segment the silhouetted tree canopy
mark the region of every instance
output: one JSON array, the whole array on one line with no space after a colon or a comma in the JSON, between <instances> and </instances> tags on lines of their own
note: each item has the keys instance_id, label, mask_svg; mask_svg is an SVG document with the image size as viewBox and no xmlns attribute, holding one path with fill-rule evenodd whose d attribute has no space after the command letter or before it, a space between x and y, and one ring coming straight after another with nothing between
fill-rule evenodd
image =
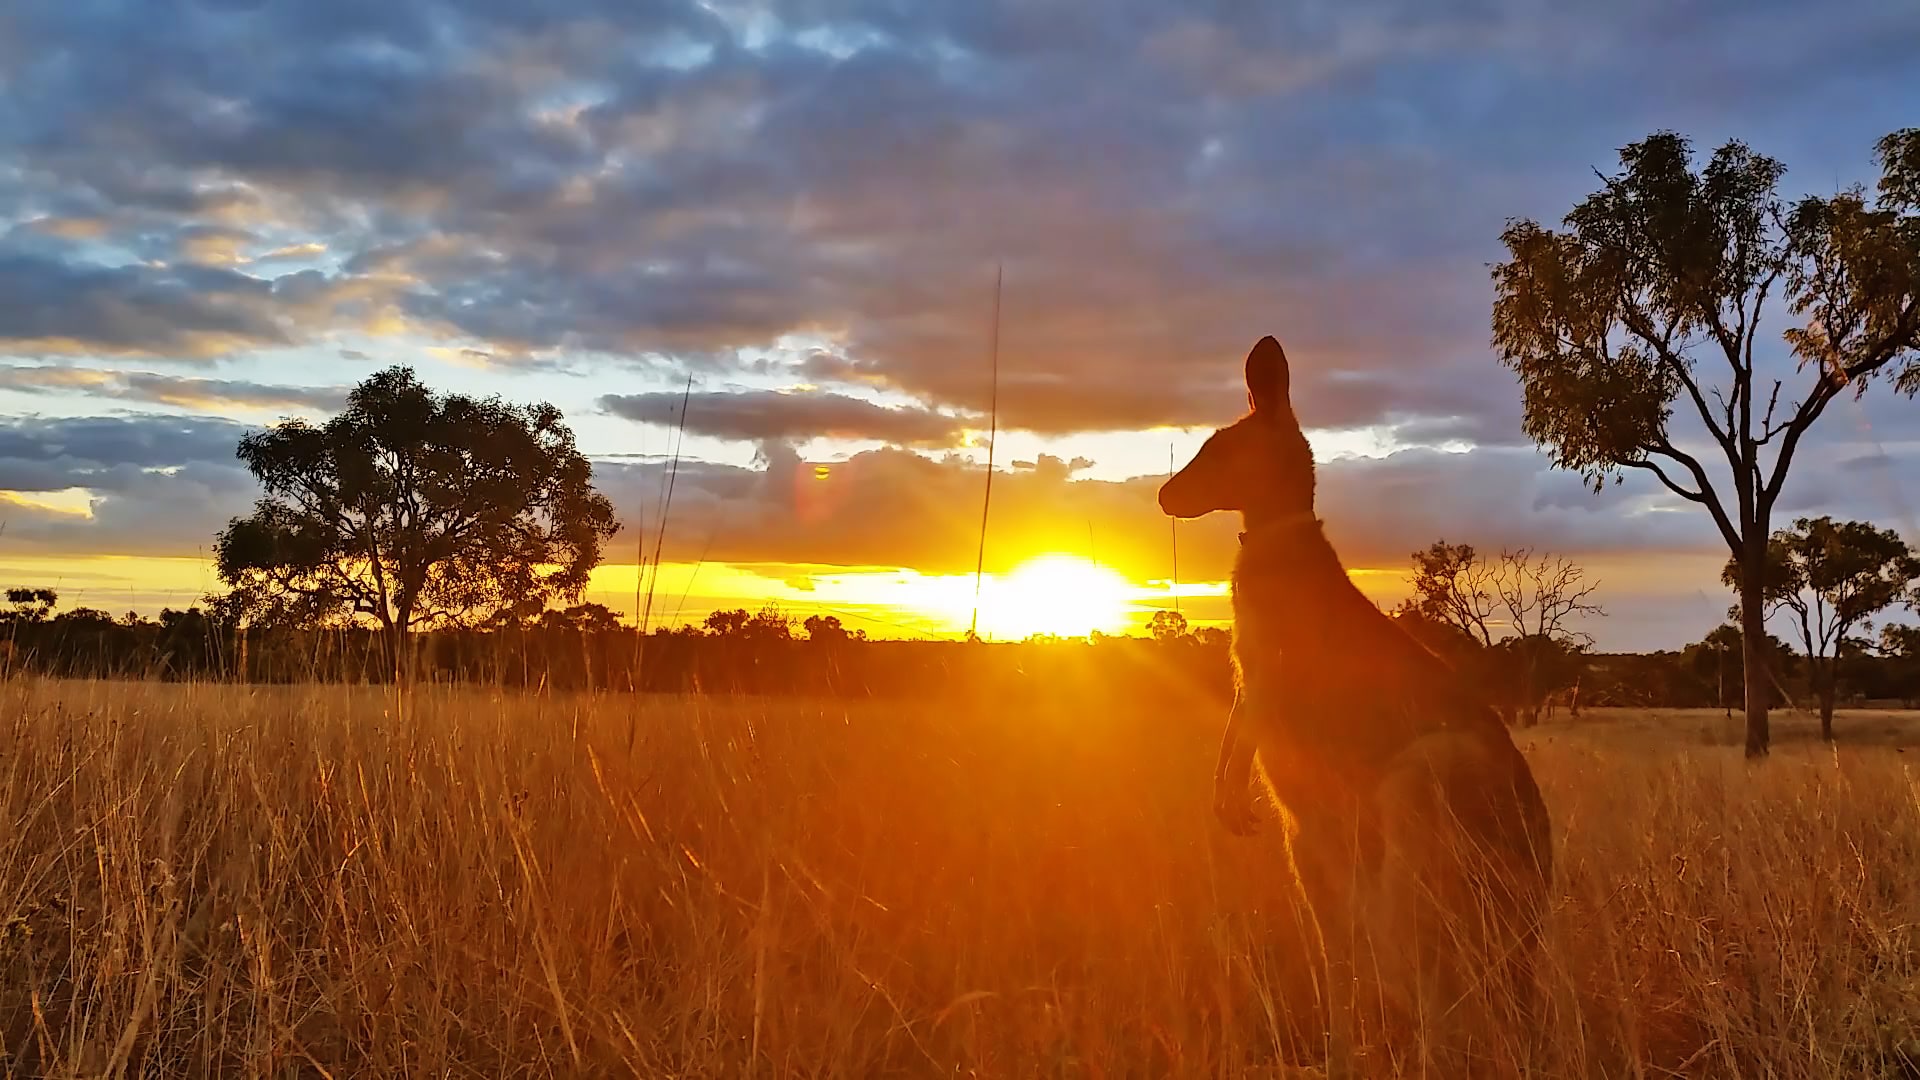
<instances>
[{"instance_id":1,"label":"silhouetted tree canopy","mask_svg":"<svg viewBox=\"0 0 1920 1080\"><path fill-rule=\"evenodd\" d=\"M1898 534L1860 521L1839 522L1826 517L1798 519L1792 527L1776 531L1770 540L1762 599L1769 614L1783 609L1790 612L1805 655L1820 711L1822 737L1831 741L1838 668L1844 650L1864 644L1853 638L1855 631L1870 632L1869 618L1893 606L1913 603L1915 579L1920 579L1920 560ZM1723 581L1737 588L1740 572L1738 562L1730 560L1722 574Z\"/></svg>"},{"instance_id":2,"label":"silhouetted tree canopy","mask_svg":"<svg viewBox=\"0 0 1920 1080\"><path fill-rule=\"evenodd\" d=\"M1148 632L1156 641L1168 642L1177 640L1186 636L1188 632L1188 622L1181 613L1168 610L1159 610L1152 615L1148 624Z\"/></svg>"},{"instance_id":3,"label":"silhouetted tree canopy","mask_svg":"<svg viewBox=\"0 0 1920 1080\"><path fill-rule=\"evenodd\" d=\"M711 612L703 623L709 633L719 636L755 641L787 641L793 638L792 621L774 604L766 604L758 612L750 614L744 609Z\"/></svg>"},{"instance_id":4,"label":"silhouetted tree canopy","mask_svg":"<svg viewBox=\"0 0 1920 1080\"><path fill-rule=\"evenodd\" d=\"M578 599L601 555L601 542L617 530L612 507L591 485L591 469L556 407L433 393L405 366L379 371L352 391L345 411L319 427L294 419L242 438L237 454L266 491L251 517L233 520L215 543L219 575L233 590L232 607L253 621L315 626L367 617L385 631L395 665L402 664L413 629L538 613L554 599Z\"/></svg>"},{"instance_id":5,"label":"silhouetted tree canopy","mask_svg":"<svg viewBox=\"0 0 1920 1080\"><path fill-rule=\"evenodd\" d=\"M1696 171L1688 142L1674 133L1658 133L1620 151L1621 170L1567 214L1557 232L1526 219L1510 222L1502 236L1509 258L1494 267L1493 344L1524 387L1524 430L1562 466L1599 485L1630 470L1644 471L1709 513L1739 567L1749 650L1744 656L1748 754L1765 754L1768 744L1761 599L1771 518L1799 442L1837 396L1884 374L1908 396L1920 389L1920 128L1882 138L1875 152L1882 171L1875 199L1857 189L1787 205L1777 192L1784 165L1729 141ZM1799 322L1782 331L1802 376L1797 390L1757 372L1755 356L1765 321L1768 299L1780 299ZM1671 427L1676 410L1699 420L1710 453L1704 458L1687 447L1700 445Z\"/></svg>"},{"instance_id":6,"label":"silhouetted tree canopy","mask_svg":"<svg viewBox=\"0 0 1920 1080\"><path fill-rule=\"evenodd\" d=\"M807 636L807 641L827 644L835 644L866 639L865 631L848 631L838 616L829 615L813 615L806 618L802 624Z\"/></svg>"},{"instance_id":7,"label":"silhouetted tree canopy","mask_svg":"<svg viewBox=\"0 0 1920 1080\"><path fill-rule=\"evenodd\" d=\"M6 590L4 595L10 610L0 614L0 621L34 623L45 620L58 603L58 593L49 588L13 587Z\"/></svg>"},{"instance_id":8,"label":"silhouetted tree canopy","mask_svg":"<svg viewBox=\"0 0 1920 1080\"><path fill-rule=\"evenodd\" d=\"M1883 654L1909 660L1920 661L1920 626L1897 624L1889 624L1882 627L1879 648Z\"/></svg>"},{"instance_id":9,"label":"silhouetted tree canopy","mask_svg":"<svg viewBox=\"0 0 1920 1080\"><path fill-rule=\"evenodd\" d=\"M604 605L596 603L582 603L558 610L550 609L540 613L538 623L543 629L572 631L576 633L606 633L620 630L622 625L617 613Z\"/></svg>"},{"instance_id":10,"label":"silhouetted tree canopy","mask_svg":"<svg viewBox=\"0 0 1920 1080\"><path fill-rule=\"evenodd\" d=\"M1498 605L1493 586L1493 571L1472 545L1449 543L1441 539L1426 549L1413 553L1413 595L1402 605L1402 614L1419 616L1417 635L1427 639L1446 638L1432 627L1448 627L1486 648L1494 644L1493 618ZM1456 654L1459 646L1441 641L1443 655ZM1402 623L1413 631L1416 623Z\"/></svg>"}]
</instances>

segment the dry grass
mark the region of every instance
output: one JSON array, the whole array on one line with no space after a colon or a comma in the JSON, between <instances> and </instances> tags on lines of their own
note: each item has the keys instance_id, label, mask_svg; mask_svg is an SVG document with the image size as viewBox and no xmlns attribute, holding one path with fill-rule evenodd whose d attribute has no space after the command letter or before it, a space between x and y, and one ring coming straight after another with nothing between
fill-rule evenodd
<instances>
[{"instance_id":1,"label":"dry grass","mask_svg":"<svg viewBox=\"0 0 1920 1080\"><path fill-rule=\"evenodd\" d=\"M1015 708L651 700L636 719L629 698L494 697L481 692L421 692L403 718L380 690L12 682L0 687L0 1030L10 1075L1272 1076L1290 1027L1312 1030L1310 994L1272 836L1240 842L1214 828L1207 811L1215 708L1146 711L1063 699ZM1920 787L1891 745L1829 752L1798 743L1757 769L1710 742L1717 715L1591 717L1533 738L1530 752L1554 814L1559 847L1544 1026L1512 1045L1530 1076L1911 1076L1919 1057ZM1903 720L1841 718L1891 744L1909 735Z\"/></svg>"}]
</instances>

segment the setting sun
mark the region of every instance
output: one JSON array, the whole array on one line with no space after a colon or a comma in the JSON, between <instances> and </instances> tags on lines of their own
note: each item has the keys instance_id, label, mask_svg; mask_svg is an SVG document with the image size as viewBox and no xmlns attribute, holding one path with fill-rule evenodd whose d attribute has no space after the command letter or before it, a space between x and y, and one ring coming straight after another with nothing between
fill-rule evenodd
<instances>
[{"instance_id":1,"label":"setting sun","mask_svg":"<svg viewBox=\"0 0 1920 1080\"><path fill-rule=\"evenodd\" d=\"M980 634L999 639L1018 639L1040 634L1079 637L1096 630L1116 632L1125 628L1136 587L1118 572L1076 555L1050 554L1030 559L1005 576L989 578L983 585L980 606Z\"/></svg>"}]
</instances>

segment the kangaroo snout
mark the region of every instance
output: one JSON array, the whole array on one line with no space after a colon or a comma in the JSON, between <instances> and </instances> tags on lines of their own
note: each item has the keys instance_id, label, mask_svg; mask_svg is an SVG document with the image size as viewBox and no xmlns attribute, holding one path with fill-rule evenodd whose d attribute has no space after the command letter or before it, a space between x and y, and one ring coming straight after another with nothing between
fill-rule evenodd
<instances>
[{"instance_id":1,"label":"kangaroo snout","mask_svg":"<svg viewBox=\"0 0 1920 1080\"><path fill-rule=\"evenodd\" d=\"M1158 492L1158 503L1164 514L1172 517L1186 519L1202 516L1218 508L1210 505L1201 505L1202 500L1195 498L1193 478L1184 470L1163 483Z\"/></svg>"}]
</instances>

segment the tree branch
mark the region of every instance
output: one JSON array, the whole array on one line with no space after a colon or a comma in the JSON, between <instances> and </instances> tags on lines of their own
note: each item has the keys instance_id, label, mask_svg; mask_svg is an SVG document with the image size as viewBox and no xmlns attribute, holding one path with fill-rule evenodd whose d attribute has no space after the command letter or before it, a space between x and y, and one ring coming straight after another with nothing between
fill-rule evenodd
<instances>
[{"instance_id":1,"label":"tree branch","mask_svg":"<svg viewBox=\"0 0 1920 1080\"><path fill-rule=\"evenodd\" d=\"M1763 434L1754 441L1756 446L1766 445L1785 428L1784 424L1778 427L1773 424L1773 418L1776 412L1779 395L1783 385L1783 380L1775 379L1762 424Z\"/></svg>"},{"instance_id":2,"label":"tree branch","mask_svg":"<svg viewBox=\"0 0 1920 1080\"><path fill-rule=\"evenodd\" d=\"M1732 552L1738 554L1742 547L1742 534L1727 515L1703 467L1696 458L1664 440L1645 447L1647 453L1665 456L1686 468L1698 486L1692 493L1671 480L1654 462L1646 460L1630 464L1653 471L1676 494L1707 507Z\"/></svg>"},{"instance_id":3,"label":"tree branch","mask_svg":"<svg viewBox=\"0 0 1920 1080\"><path fill-rule=\"evenodd\" d=\"M1804 601L1789 604L1797 614L1803 642L1809 657L1817 656L1808 608Z\"/></svg>"},{"instance_id":4,"label":"tree branch","mask_svg":"<svg viewBox=\"0 0 1920 1080\"><path fill-rule=\"evenodd\" d=\"M1759 327L1761 314L1768 293L1783 271L1781 266L1777 264L1775 268L1758 284L1752 316L1746 327L1743 350L1744 356L1743 366L1750 379L1753 369L1753 350Z\"/></svg>"},{"instance_id":5,"label":"tree branch","mask_svg":"<svg viewBox=\"0 0 1920 1080\"><path fill-rule=\"evenodd\" d=\"M1821 380L1814 390L1796 409L1794 415L1782 428L1785 437L1774 463L1771 478L1761 487L1757 505L1762 513L1769 513L1784 484L1790 463L1801 438L1823 412L1828 403L1838 394L1841 385L1828 377L1826 366L1821 364Z\"/></svg>"},{"instance_id":6,"label":"tree branch","mask_svg":"<svg viewBox=\"0 0 1920 1080\"><path fill-rule=\"evenodd\" d=\"M1863 351L1861 361L1851 366L1838 365L1846 383L1872 373L1888 362L1903 349L1914 346L1920 334L1920 297L1907 304L1906 310L1895 320L1895 328L1882 337L1873 347Z\"/></svg>"},{"instance_id":7,"label":"tree branch","mask_svg":"<svg viewBox=\"0 0 1920 1080\"><path fill-rule=\"evenodd\" d=\"M1656 462L1644 459L1621 463L1626 466L1651 471L1671 491L1683 498L1696 503L1703 503L1707 500L1704 493L1683 487L1669 476Z\"/></svg>"},{"instance_id":8,"label":"tree branch","mask_svg":"<svg viewBox=\"0 0 1920 1080\"><path fill-rule=\"evenodd\" d=\"M1712 335L1724 354L1735 377L1735 401L1739 399L1741 392L1750 381L1750 371L1742 365L1741 336L1727 329L1718 309L1708 307L1707 319ZM1741 315L1743 323L1745 318L1743 308ZM1740 297L1744 304L1744 292Z\"/></svg>"},{"instance_id":9,"label":"tree branch","mask_svg":"<svg viewBox=\"0 0 1920 1080\"><path fill-rule=\"evenodd\" d=\"M1669 340L1653 334L1651 325L1631 300L1622 296L1622 305L1625 313L1622 321L1630 331L1653 347L1662 364L1670 370L1685 388L1705 426L1726 455L1730 466L1737 474L1739 470L1739 459L1729 430L1715 421L1712 410L1684 358L1673 351Z\"/></svg>"}]
</instances>

